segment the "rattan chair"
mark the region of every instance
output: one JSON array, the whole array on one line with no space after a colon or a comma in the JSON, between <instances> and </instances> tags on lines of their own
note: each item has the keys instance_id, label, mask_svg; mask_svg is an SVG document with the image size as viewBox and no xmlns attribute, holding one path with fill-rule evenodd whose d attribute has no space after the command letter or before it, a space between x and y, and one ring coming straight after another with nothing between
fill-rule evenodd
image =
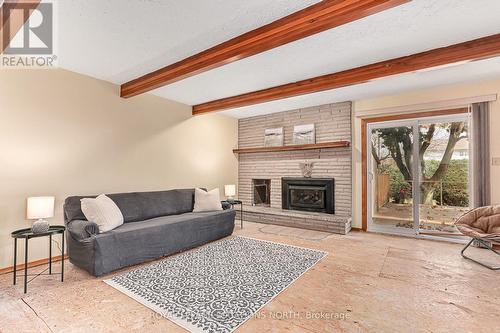
<instances>
[{"instance_id":1,"label":"rattan chair","mask_svg":"<svg viewBox=\"0 0 500 333\"><path fill-rule=\"evenodd\" d=\"M499 270L500 266L493 266L464 255L465 250L475 241L482 247L486 248L498 255L500 255L500 251L494 250L493 245L500 245L500 205L496 206L487 206L474 209L466 213L456 220L455 225L460 232L464 235L472 238L470 242L462 249L461 253L463 257L490 269L495 270Z\"/></svg>"}]
</instances>

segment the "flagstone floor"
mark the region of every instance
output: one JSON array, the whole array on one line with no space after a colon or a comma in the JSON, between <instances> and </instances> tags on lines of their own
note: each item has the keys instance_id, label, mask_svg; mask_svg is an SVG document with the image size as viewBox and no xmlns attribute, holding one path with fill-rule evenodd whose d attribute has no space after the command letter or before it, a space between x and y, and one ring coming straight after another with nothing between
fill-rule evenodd
<instances>
[{"instance_id":1,"label":"flagstone floor","mask_svg":"<svg viewBox=\"0 0 500 333\"><path fill-rule=\"evenodd\" d=\"M234 234L328 251L329 255L263 308L259 314L242 325L236 332L468 332L492 332L497 330L500 322L500 272L491 271L464 259L460 255L461 245L449 243L360 232L352 232L345 236L251 223L246 223L242 231L238 224ZM152 311L101 281L106 277L95 278L67 262L67 271L64 284L51 277L40 277L32 282L26 295L22 291L22 285L12 286L12 274L0 275L0 333L45 332L187 332L169 320L155 315ZM472 249L477 256L488 256L486 250ZM32 272L43 269L37 266Z\"/></svg>"}]
</instances>

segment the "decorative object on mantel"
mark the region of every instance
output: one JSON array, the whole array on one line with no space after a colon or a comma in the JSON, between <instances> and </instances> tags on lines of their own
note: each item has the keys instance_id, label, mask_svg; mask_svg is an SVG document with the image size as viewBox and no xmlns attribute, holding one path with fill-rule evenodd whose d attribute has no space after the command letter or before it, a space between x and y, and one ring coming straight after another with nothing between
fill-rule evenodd
<instances>
[{"instance_id":1,"label":"decorative object on mantel","mask_svg":"<svg viewBox=\"0 0 500 333\"><path fill-rule=\"evenodd\" d=\"M293 143L296 144L314 144L315 142L315 125L313 124L309 124L305 125L298 125L294 126L293 139Z\"/></svg>"},{"instance_id":2,"label":"decorative object on mantel","mask_svg":"<svg viewBox=\"0 0 500 333\"><path fill-rule=\"evenodd\" d=\"M314 162L306 162L299 163L300 169L302 173L303 177L307 178L311 178L312 174L312 171L314 166Z\"/></svg>"},{"instance_id":3,"label":"decorative object on mantel","mask_svg":"<svg viewBox=\"0 0 500 333\"><path fill-rule=\"evenodd\" d=\"M50 226L46 218L50 218L54 216L54 206L55 198L52 196L44 196L40 197L27 197L27 205L26 218L29 220L36 220L33 224L31 229L34 234L43 233L48 232Z\"/></svg>"},{"instance_id":4,"label":"decorative object on mantel","mask_svg":"<svg viewBox=\"0 0 500 333\"><path fill-rule=\"evenodd\" d=\"M283 128L281 127L279 128L265 129L264 146L266 147L270 147L283 146Z\"/></svg>"},{"instance_id":5,"label":"decorative object on mantel","mask_svg":"<svg viewBox=\"0 0 500 333\"><path fill-rule=\"evenodd\" d=\"M287 288L297 279L301 279L303 284L308 282L308 277L304 274L326 256L326 252L317 250L243 237L236 236L222 239L196 249L168 257L162 260L112 277L104 282L138 302L193 333L215 332L230 333L234 331L250 318L254 317L259 310ZM256 258L265 258L265 260L256 260Z\"/></svg>"},{"instance_id":6,"label":"decorative object on mantel","mask_svg":"<svg viewBox=\"0 0 500 333\"><path fill-rule=\"evenodd\" d=\"M316 149L339 148L345 148L350 146L350 141L333 141L331 142L325 142L312 144L294 145L290 145L278 147L261 147L243 148L239 148L233 149L233 153L258 153L269 152L288 151L311 150Z\"/></svg>"}]
</instances>

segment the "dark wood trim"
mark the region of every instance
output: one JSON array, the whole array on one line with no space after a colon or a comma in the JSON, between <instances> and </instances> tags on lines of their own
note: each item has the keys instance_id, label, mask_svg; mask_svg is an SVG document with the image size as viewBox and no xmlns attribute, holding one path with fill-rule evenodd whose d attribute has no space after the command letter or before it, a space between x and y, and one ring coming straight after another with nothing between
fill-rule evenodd
<instances>
[{"instance_id":1,"label":"dark wood trim","mask_svg":"<svg viewBox=\"0 0 500 333\"><path fill-rule=\"evenodd\" d=\"M357 232L364 231L366 231L361 228L355 227L351 227L351 231Z\"/></svg>"},{"instance_id":2,"label":"dark wood trim","mask_svg":"<svg viewBox=\"0 0 500 333\"><path fill-rule=\"evenodd\" d=\"M261 27L229 40L223 43L158 70L145 75L121 85L121 97L128 98L186 78L277 47L318 33L406 3L412 0L325 0Z\"/></svg>"},{"instance_id":3,"label":"dark wood trim","mask_svg":"<svg viewBox=\"0 0 500 333\"><path fill-rule=\"evenodd\" d=\"M2 24L0 27L0 54L4 52L7 47L19 30L27 21L32 12L30 12L30 15L23 15L23 17L11 17L11 13L17 13L18 11L13 12L12 10L19 9L28 9L32 10L36 9L40 2L40 0L6 0L0 8L0 23ZM14 24L10 24L12 20ZM9 10L6 13L5 10ZM11 30L9 29L14 28Z\"/></svg>"},{"instance_id":4,"label":"dark wood trim","mask_svg":"<svg viewBox=\"0 0 500 333\"><path fill-rule=\"evenodd\" d=\"M45 259L41 259L34 261L28 263L28 268L36 267L39 266L44 265L49 263L49 258L43 258ZM0 269L0 275L10 273L14 271L14 266L10 266L5 268ZM52 263L56 262L61 261L61 255L52 257ZM24 269L25 264L21 264L17 265L17 270L21 270ZM64 259L68 259L68 255L65 255Z\"/></svg>"},{"instance_id":5,"label":"dark wood trim","mask_svg":"<svg viewBox=\"0 0 500 333\"><path fill-rule=\"evenodd\" d=\"M367 118L361 119L361 138L362 178L362 230L367 231L367 191L367 149L366 145L367 135L367 123L401 120L447 115L468 113L468 108L454 108L456 109L451 109L431 111L420 112L383 116L379 116L371 118Z\"/></svg>"},{"instance_id":6,"label":"dark wood trim","mask_svg":"<svg viewBox=\"0 0 500 333\"><path fill-rule=\"evenodd\" d=\"M370 123L377 122L391 121L400 120L415 119L427 117L441 116L457 114L461 114L469 112L469 109L465 107L462 108L444 109L443 110L427 111L407 113L391 115L380 116L370 117L366 117L362 119L362 122Z\"/></svg>"},{"instance_id":7,"label":"dark wood trim","mask_svg":"<svg viewBox=\"0 0 500 333\"><path fill-rule=\"evenodd\" d=\"M233 153L251 153L274 152L284 151L307 150L319 149L334 148L341 148L350 146L350 141L335 141L333 142L327 142L312 144L290 145L286 146L268 147L245 148L237 149L233 149Z\"/></svg>"},{"instance_id":8,"label":"dark wood trim","mask_svg":"<svg viewBox=\"0 0 500 333\"><path fill-rule=\"evenodd\" d=\"M402 74L424 69L462 62L479 60L500 56L500 33L486 37L466 42L411 55L380 62L356 68L312 78L296 82L235 96L204 103L193 106L192 114L195 115L256 104L307 94L364 83L376 79L398 74Z\"/></svg>"}]
</instances>

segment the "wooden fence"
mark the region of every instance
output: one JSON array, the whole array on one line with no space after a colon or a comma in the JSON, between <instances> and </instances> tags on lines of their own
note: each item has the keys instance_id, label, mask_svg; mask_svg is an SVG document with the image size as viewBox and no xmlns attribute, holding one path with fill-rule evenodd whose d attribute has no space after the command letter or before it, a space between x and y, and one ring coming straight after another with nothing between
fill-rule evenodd
<instances>
[{"instance_id":1,"label":"wooden fence","mask_svg":"<svg viewBox=\"0 0 500 333\"><path fill-rule=\"evenodd\" d=\"M376 180L375 178L376 184L375 183L376 195L376 206L377 210L384 205L389 202L390 182L390 176L387 174L376 174Z\"/></svg>"}]
</instances>

